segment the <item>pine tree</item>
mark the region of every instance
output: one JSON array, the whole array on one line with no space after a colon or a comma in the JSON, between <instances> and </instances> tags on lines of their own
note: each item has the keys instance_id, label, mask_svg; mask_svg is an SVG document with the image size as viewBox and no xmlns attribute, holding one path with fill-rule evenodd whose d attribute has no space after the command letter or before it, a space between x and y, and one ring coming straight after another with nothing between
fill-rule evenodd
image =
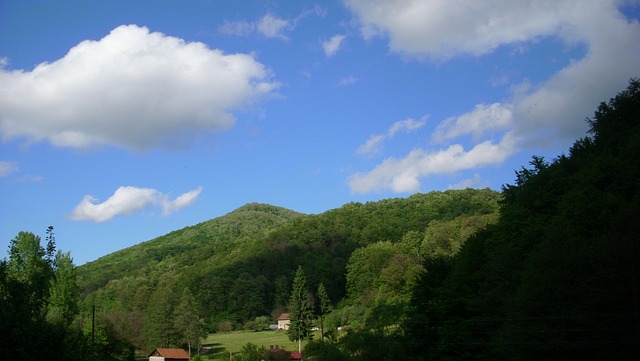
<instances>
[{"instance_id":1,"label":"pine tree","mask_svg":"<svg viewBox=\"0 0 640 361\"><path fill-rule=\"evenodd\" d=\"M290 323L288 332L288 336L291 341L298 340L298 351L301 352L301 342L304 340L312 340L313 336L312 329L312 306L307 296L306 281L305 275L301 266L299 266L292 284L292 293L290 299L289 311Z\"/></svg>"},{"instance_id":2,"label":"pine tree","mask_svg":"<svg viewBox=\"0 0 640 361\"><path fill-rule=\"evenodd\" d=\"M321 339L324 340L324 316L332 310L332 305L323 283L320 283L318 287L317 294L318 299L319 303L319 314L321 326Z\"/></svg>"}]
</instances>

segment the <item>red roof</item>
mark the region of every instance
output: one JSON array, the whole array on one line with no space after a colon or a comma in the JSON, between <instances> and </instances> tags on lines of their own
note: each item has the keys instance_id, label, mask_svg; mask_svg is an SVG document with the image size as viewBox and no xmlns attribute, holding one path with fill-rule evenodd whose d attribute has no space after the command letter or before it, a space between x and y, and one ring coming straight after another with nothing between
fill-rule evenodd
<instances>
[{"instance_id":1,"label":"red roof","mask_svg":"<svg viewBox=\"0 0 640 361\"><path fill-rule=\"evenodd\" d=\"M300 352L296 351L292 351L290 357L291 360L301 360L302 358L302 356Z\"/></svg>"},{"instance_id":2,"label":"red roof","mask_svg":"<svg viewBox=\"0 0 640 361\"><path fill-rule=\"evenodd\" d=\"M189 356L187 352L182 349L168 348L157 348L148 356L160 356L166 359L189 360Z\"/></svg>"},{"instance_id":3,"label":"red roof","mask_svg":"<svg viewBox=\"0 0 640 361\"><path fill-rule=\"evenodd\" d=\"M283 313L278 319L279 321L282 320L288 320L290 319L288 314L287 313Z\"/></svg>"}]
</instances>

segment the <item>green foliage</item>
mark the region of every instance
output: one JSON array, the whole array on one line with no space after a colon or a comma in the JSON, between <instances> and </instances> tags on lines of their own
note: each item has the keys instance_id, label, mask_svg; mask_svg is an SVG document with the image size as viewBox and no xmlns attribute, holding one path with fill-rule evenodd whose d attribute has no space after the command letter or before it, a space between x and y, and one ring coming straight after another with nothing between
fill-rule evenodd
<instances>
[{"instance_id":1,"label":"green foliage","mask_svg":"<svg viewBox=\"0 0 640 361\"><path fill-rule=\"evenodd\" d=\"M69 326L79 312L80 290L76 282L76 268L74 264L70 252L63 252L58 250L55 256L54 263L54 277L51 281L50 289L49 310L48 318L61 321Z\"/></svg>"},{"instance_id":2,"label":"green foliage","mask_svg":"<svg viewBox=\"0 0 640 361\"><path fill-rule=\"evenodd\" d=\"M380 284L379 277L383 269L388 266L395 251L392 243L388 241L383 242L378 242L355 250L350 257L347 267L347 291L350 298L356 298L362 295L366 291L371 288L377 289Z\"/></svg>"},{"instance_id":3,"label":"green foliage","mask_svg":"<svg viewBox=\"0 0 640 361\"><path fill-rule=\"evenodd\" d=\"M267 351L266 347L262 346L258 347L258 346L254 344L249 342L242 347L241 356L241 361L259 361L263 360L265 355Z\"/></svg>"},{"instance_id":4,"label":"green foliage","mask_svg":"<svg viewBox=\"0 0 640 361\"><path fill-rule=\"evenodd\" d=\"M333 307L330 299L327 293L323 283L320 283L318 287L317 293L316 295L318 300L317 307L318 312L318 316L320 320L321 340L324 340L324 332L325 328L324 325L324 321L325 315L332 311Z\"/></svg>"},{"instance_id":5,"label":"green foliage","mask_svg":"<svg viewBox=\"0 0 640 361\"><path fill-rule=\"evenodd\" d=\"M107 256L78 268L78 277L85 295L80 311L87 312L93 304L107 315L115 334L140 348L168 345L181 346L178 332L161 325L174 322L176 306L183 291L191 293L209 331L237 329L254 327L256 317L268 314L276 317L286 309L291 293L291 286L297 265L308 264L306 276L310 285L324 284L326 293L347 310L337 310L326 315L331 327L349 324L364 325L366 309L378 301L405 307L423 258L428 255L425 250L426 236L438 237L438 229L454 230L444 240L455 239L458 246L471 231L462 228L478 225L470 220L494 217L498 209L499 194L493 190L468 190L437 192L362 204L354 203L317 215L304 215L269 205L249 204L221 217L186 228ZM379 267L366 271L369 254L374 258L377 248L389 248ZM346 271L350 261L354 266L354 272L368 272L367 282L359 282ZM348 301L340 303L347 296L349 276L358 290ZM362 268L355 267L360 252ZM446 227L448 222L455 222L456 226Z\"/></svg>"},{"instance_id":6,"label":"green foliage","mask_svg":"<svg viewBox=\"0 0 640 361\"><path fill-rule=\"evenodd\" d=\"M187 344L189 355L191 355L193 348L199 349L202 343L202 341L207 335L204 320L201 316L196 303L193 296L189 291L185 289L179 302L174 310L174 323L178 338L179 341Z\"/></svg>"},{"instance_id":7,"label":"green foliage","mask_svg":"<svg viewBox=\"0 0 640 361\"><path fill-rule=\"evenodd\" d=\"M530 360L551 359L636 359L640 353L640 267L640 225L640 81L632 80L628 88L609 102L600 104L593 120L589 120L591 137L578 140L571 149L569 156L563 155L550 162L535 156L530 167L517 171L515 184L504 186L500 220L471 237L454 258L427 263L413 295L411 314L404 327L411 350L424 352L424 359Z\"/></svg>"},{"instance_id":8,"label":"green foliage","mask_svg":"<svg viewBox=\"0 0 640 361\"><path fill-rule=\"evenodd\" d=\"M41 350L47 350L47 359L68 361L85 360L133 360L133 350L128 342L118 338L113 333L104 333L100 343L94 342L93 338L82 332L82 321L78 316L79 289L75 279L75 267L70 254L55 250L55 239L52 227L48 227L46 234L47 243L46 248L40 245L40 237L30 232L21 232L12 241L9 248L9 259L0 260L0 336L0 348L4 358L15 360L42 360Z\"/></svg>"},{"instance_id":9,"label":"green foliage","mask_svg":"<svg viewBox=\"0 0 640 361\"><path fill-rule=\"evenodd\" d=\"M308 295L308 290L306 286L306 278L302 267L299 266L293 281L292 290L289 306L289 316L290 320L289 329L287 330L288 336L291 341L298 340L299 348L301 341L313 339L313 308Z\"/></svg>"},{"instance_id":10,"label":"green foliage","mask_svg":"<svg viewBox=\"0 0 640 361\"><path fill-rule=\"evenodd\" d=\"M322 341L310 341L304 348L302 353L305 360L316 361L346 361L350 359L348 355L339 349L335 343L330 343Z\"/></svg>"},{"instance_id":11,"label":"green foliage","mask_svg":"<svg viewBox=\"0 0 640 361\"><path fill-rule=\"evenodd\" d=\"M255 330L264 330L268 329L271 322L270 323L270 318L267 316L259 316L254 319L256 327Z\"/></svg>"}]
</instances>

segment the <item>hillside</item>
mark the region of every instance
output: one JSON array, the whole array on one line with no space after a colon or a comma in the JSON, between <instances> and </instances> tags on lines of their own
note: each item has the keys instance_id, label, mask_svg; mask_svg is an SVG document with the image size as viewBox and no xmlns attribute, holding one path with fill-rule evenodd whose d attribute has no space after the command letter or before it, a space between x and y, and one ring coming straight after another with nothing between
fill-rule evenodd
<instances>
[{"instance_id":1,"label":"hillside","mask_svg":"<svg viewBox=\"0 0 640 361\"><path fill-rule=\"evenodd\" d=\"M271 205L249 204L221 217L182 229L106 256L78 268L79 281L85 295L84 309L97 304L102 311L102 315L122 337L142 348L148 343L158 344L157 325L170 318L185 291L192 297L209 330L214 330L223 322L229 322L236 328L245 326L259 316L277 315L285 310L289 300L291 280L299 264L304 267L310 287L314 290L320 282L324 284L330 297L336 306L342 299L350 304L367 306L366 290L379 288L392 272L396 279L410 278L404 271L421 268L419 258L408 254L427 256L434 252L455 253L469 235L497 219L500 193L487 189L481 190L467 189L415 195L366 203L353 203L316 215L305 215ZM348 266L356 249L360 256L380 252L385 254L374 273L360 278L362 269ZM397 289L383 297L406 299L407 289ZM355 288L349 285L349 272L352 278L366 279ZM365 316L362 312L352 322Z\"/></svg>"},{"instance_id":2,"label":"hillside","mask_svg":"<svg viewBox=\"0 0 640 361\"><path fill-rule=\"evenodd\" d=\"M104 286L108 281L127 276L134 275L144 269L150 269L162 262L166 263L177 257L189 254L188 258L199 259L222 253L227 250L236 248L255 235L265 232L285 222L303 214L280 207L255 203L250 203L220 217L178 230L156 238L110 254L78 267L78 282L86 294Z\"/></svg>"}]
</instances>

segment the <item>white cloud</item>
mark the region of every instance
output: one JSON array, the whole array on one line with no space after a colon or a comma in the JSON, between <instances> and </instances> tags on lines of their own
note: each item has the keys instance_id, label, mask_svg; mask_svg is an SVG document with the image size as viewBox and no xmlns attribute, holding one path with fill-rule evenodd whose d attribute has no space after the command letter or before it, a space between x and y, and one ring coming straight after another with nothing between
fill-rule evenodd
<instances>
[{"instance_id":1,"label":"white cloud","mask_svg":"<svg viewBox=\"0 0 640 361\"><path fill-rule=\"evenodd\" d=\"M387 134L389 138L390 137L394 136L397 132L402 131L409 133L418 129L425 125L427 117L426 116L419 120L415 120L411 118L404 120L395 122L389 129Z\"/></svg>"},{"instance_id":2,"label":"white cloud","mask_svg":"<svg viewBox=\"0 0 640 361\"><path fill-rule=\"evenodd\" d=\"M356 151L357 154L374 154L380 151L379 150L380 145L384 140L386 135L373 135L368 139L366 143L360 146Z\"/></svg>"},{"instance_id":3,"label":"white cloud","mask_svg":"<svg viewBox=\"0 0 640 361\"><path fill-rule=\"evenodd\" d=\"M10 174L19 170L19 168L17 164L13 162L1 161L0 162L0 178L3 178L9 176Z\"/></svg>"},{"instance_id":4,"label":"white cloud","mask_svg":"<svg viewBox=\"0 0 640 361\"><path fill-rule=\"evenodd\" d=\"M245 21L238 21L234 22L228 21L224 21L222 25L218 29L218 31L226 35L241 36L247 36L251 34L255 29L255 24Z\"/></svg>"},{"instance_id":5,"label":"white cloud","mask_svg":"<svg viewBox=\"0 0 640 361\"><path fill-rule=\"evenodd\" d=\"M351 75L348 76L343 78L339 81L339 85L342 86L346 86L354 84L359 80L357 78Z\"/></svg>"},{"instance_id":6,"label":"white cloud","mask_svg":"<svg viewBox=\"0 0 640 361\"><path fill-rule=\"evenodd\" d=\"M202 186L196 189L185 193L179 196L173 200L169 200L166 196L163 200L163 215L167 215L171 213L179 210L193 203L198 197L202 191Z\"/></svg>"},{"instance_id":7,"label":"white cloud","mask_svg":"<svg viewBox=\"0 0 640 361\"><path fill-rule=\"evenodd\" d=\"M288 39L284 32L292 27L289 21L278 17L268 13L263 17L256 23L256 27L259 33L266 37L271 38L275 38Z\"/></svg>"},{"instance_id":8,"label":"white cloud","mask_svg":"<svg viewBox=\"0 0 640 361\"><path fill-rule=\"evenodd\" d=\"M640 24L637 19L627 19L617 8L622 2L615 0L568 0L548 1L528 0L516 1L504 0L482 1L466 0L454 2L442 0L380 0L372 2L363 0L343 0L357 17L363 36L367 38L378 36L388 39L391 51L418 58L428 58L439 63L463 55L481 56L490 53L500 46L509 46L520 49L531 43L552 39L561 40L568 48L579 44L587 50L582 58L573 60L546 80L533 85L526 81L512 85L513 92L508 99L502 99L491 105L477 104L473 110L463 115L448 118L437 127L432 139L439 142L471 134L475 143L480 142L474 149L483 144L482 139L489 132L505 132L511 138L518 139L519 148L548 147L567 147L576 139L585 135L588 126L583 119L591 116L598 103L608 99L627 86L628 79L640 75ZM432 172L421 172L407 166L414 155L401 160L391 158L368 173L355 175L350 181L353 191L388 189L411 189ZM421 165L434 154L449 154L450 149L431 152L416 150ZM504 148L505 154L513 153L515 148ZM397 179L391 172L393 167L397 169Z\"/></svg>"},{"instance_id":9,"label":"white cloud","mask_svg":"<svg viewBox=\"0 0 640 361\"><path fill-rule=\"evenodd\" d=\"M346 36L342 35L336 35L334 36L328 40L324 41L322 45L326 56L329 57L333 56L340 48Z\"/></svg>"},{"instance_id":10,"label":"white cloud","mask_svg":"<svg viewBox=\"0 0 640 361\"><path fill-rule=\"evenodd\" d=\"M374 154L379 152L382 142L387 139L394 137L397 132L402 131L409 133L418 129L425 125L426 123L427 116L425 116L419 120L415 120L411 118L405 119L407 120L398 121L391 125L385 134L381 134L373 135L368 139L366 143L362 145L356 150L356 154Z\"/></svg>"},{"instance_id":11,"label":"white cloud","mask_svg":"<svg viewBox=\"0 0 640 361\"><path fill-rule=\"evenodd\" d=\"M477 188L485 188L489 186L488 182L483 180L479 173L475 173L473 178L465 179L455 184L450 184L447 189L456 189Z\"/></svg>"},{"instance_id":12,"label":"white cloud","mask_svg":"<svg viewBox=\"0 0 640 361\"><path fill-rule=\"evenodd\" d=\"M433 135L434 140L438 142L459 137L468 134L472 134L475 139L479 139L487 132L491 130L503 130L512 125L513 115L510 106L497 103L489 105L483 104L476 105L473 111L456 117L450 117L438 125Z\"/></svg>"},{"instance_id":13,"label":"white cloud","mask_svg":"<svg viewBox=\"0 0 640 361\"><path fill-rule=\"evenodd\" d=\"M518 47L547 38L561 39L568 47L578 44L586 45L587 51L583 59L577 59L540 84L536 84L527 91L516 94L510 103L500 104L512 112L513 128L527 143L536 144L541 141L565 143L584 135L586 128L584 118L591 115L594 107L625 87L629 78L640 75L640 41L640 25L637 20L628 20L617 8L622 2L615 0L566 0L550 1L528 0L517 1L503 0L484 1L464 0L453 3L442 0L381 0L373 2L362 0L343 0L358 18L363 37L381 36L388 38L391 51L419 57L427 56L438 62L462 55L485 55L504 45ZM463 124L458 124L458 128L447 127L452 136L463 128ZM442 132L437 136L448 136Z\"/></svg>"},{"instance_id":14,"label":"white cloud","mask_svg":"<svg viewBox=\"0 0 640 361\"><path fill-rule=\"evenodd\" d=\"M225 20L218 28L218 32L226 35L239 36L248 36L256 32L265 37L270 38L278 38L284 40L289 40L287 33L295 29L299 22L308 17L313 15L321 17L325 16L327 12L326 8L316 5L310 8L306 8L293 19L285 19L271 13L266 14L258 20L249 22L245 20L235 21L229 21Z\"/></svg>"},{"instance_id":15,"label":"white cloud","mask_svg":"<svg viewBox=\"0 0 640 361\"><path fill-rule=\"evenodd\" d=\"M72 220L88 220L96 222L104 222L112 219L117 216L123 215L127 215L144 210L154 205L160 205L163 209L163 215L167 215L193 203L202 191L201 187L192 191L182 194L173 200L169 200L167 196L156 189L150 188L142 188L127 186L123 186L118 188L110 198L101 203L97 203L97 199L90 195L84 196L80 203L75 207L70 216Z\"/></svg>"},{"instance_id":16,"label":"white cloud","mask_svg":"<svg viewBox=\"0 0 640 361\"><path fill-rule=\"evenodd\" d=\"M543 1L535 0L521 1L499 0L488 1L462 0L454 3L444 0L382 0L378 1L358 0L343 0L358 18L363 35L368 38L375 36L385 36L389 38L389 45L392 51L410 54L426 54L435 59L445 60L460 54L482 55L491 52L500 45L527 41L537 37L552 35L566 26L567 20L577 8L591 6L587 3L603 2L598 0L590 1L573 0L559 1Z\"/></svg>"},{"instance_id":17,"label":"white cloud","mask_svg":"<svg viewBox=\"0 0 640 361\"><path fill-rule=\"evenodd\" d=\"M426 151L422 149L414 149L405 158L399 159L392 157L388 158L369 172L363 173L357 173L348 178L348 182L351 192L361 194L388 190L399 193L419 191L421 183L421 178L436 174L449 174L464 170L473 169L484 166L502 163L505 159L516 151L515 138L508 132L498 144L486 141L476 145L469 151L465 151L462 145L458 144L453 145L446 149L437 151Z\"/></svg>"},{"instance_id":18,"label":"white cloud","mask_svg":"<svg viewBox=\"0 0 640 361\"><path fill-rule=\"evenodd\" d=\"M232 111L272 94L279 84L270 81L270 71L248 54L225 54L221 51L209 49L204 43L189 42L159 33L150 33L147 28L132 25L118 27L99 41L83 41L69 51L66 56L51 63L41 63L31 71L10 71L0 68L0 92L7 95L0 97L0 132L4 140L22 137L35 141L47 140L57 146L82 148L99 145L112 145L132 149L146 149L159 146L186 146L193 140L190 136L231 127L235 121Z\"/></svg>"}]
</instances>

